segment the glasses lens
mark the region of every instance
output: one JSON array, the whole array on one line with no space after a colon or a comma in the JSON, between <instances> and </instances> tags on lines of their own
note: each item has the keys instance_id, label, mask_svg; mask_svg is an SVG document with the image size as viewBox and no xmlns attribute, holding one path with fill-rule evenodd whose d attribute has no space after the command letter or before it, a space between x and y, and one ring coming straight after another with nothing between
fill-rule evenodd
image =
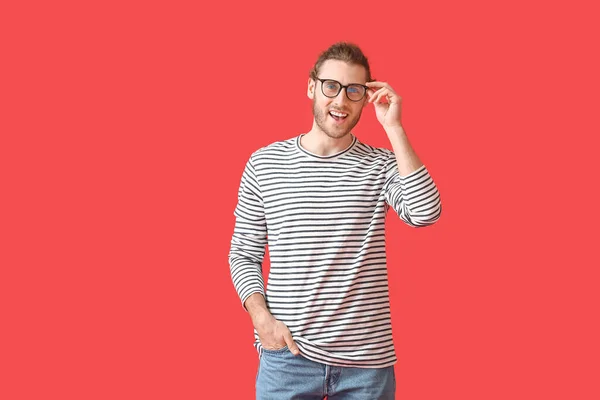
<instances>
[{"instance_id":1,"label":"glasses lens","mask_svg":"<svg viewBox=\"0 0 600 400\"><path fill-rule=\"evenodd\" d=\"M365 94L365 89L363 86L357 85L350 85L347 89L347 94L350 99L356 101L362 99Z\"/></svg>"},{"instance_id":2,"label":"glasses lens","mask_svg":"<svg viewBox=\"0 0 600 400\"><path fill-rule=\"evenodd\" d=\"M330 97L336 97L340 90L340 85L338 82L331 80L326 80L322 82L322 87L324 95Z\"/></svg>"}]
</instances>

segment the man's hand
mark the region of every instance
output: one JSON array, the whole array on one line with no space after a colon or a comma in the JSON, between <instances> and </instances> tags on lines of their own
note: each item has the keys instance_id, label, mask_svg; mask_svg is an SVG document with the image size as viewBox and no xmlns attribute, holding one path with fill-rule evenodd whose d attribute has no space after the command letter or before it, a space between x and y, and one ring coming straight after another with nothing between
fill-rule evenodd
<instances>
[{"instance_id":1,"label":"man's hand","mask_svg":"<svg viewBox=\"0 0 600 400\"><path fill-rule=\"evenodd\" d=\"M267 317L262 320L258 319L255 324L256 329L261 343L263 347L268 350L277 350L282 348L287 345L288 349L295 355L299 355L299 350L293 339L290 331L286 325L269 314Z\"/></svg>"},{"instance_id":2,"label":"man's hand","mask_svg":"<svg viewBox=\"0 0 600 400\"><path fill-rule=\"evenodd\" d=\"M377 118L380 123L386 128L401 127L401 98L392 88L388 83L384 82L373 81L365 83L370 89L367 90L368 98L368 102L374 104Z\"/></svg>"},{"instance_id":3,"label":"man's hand","mask_svg":"<svg viewBox=\"0 0 600 400\"><path fill-rule=\"evenodd\" d=\"M262 347L268 350L277 350L282 348L287 345L289 350L296 356L300 353L298 348L293 339L290 331L284 323L274 318L267 308L263 295L259 293L254 293L245 301L245 306L251 317L254 326L258 334Z\"/></svg>"}]
</instances>

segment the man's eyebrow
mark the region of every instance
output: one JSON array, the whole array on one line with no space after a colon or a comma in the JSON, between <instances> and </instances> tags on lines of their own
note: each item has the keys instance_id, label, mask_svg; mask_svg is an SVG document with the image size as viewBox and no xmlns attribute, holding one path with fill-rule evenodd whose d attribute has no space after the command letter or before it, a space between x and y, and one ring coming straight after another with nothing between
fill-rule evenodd
<instances>
[{"instance_id":1,"label":"man's eyebrow","mask_svg":"<svg viewBox=\"0 0 600 400\"><path fill-rule=\"evenodd\" d=\"M351 82L346 85L343 86L346 86L351 85L355 85L366 86L366 83ZM331 78L319 78L322 80L329 80L334 81L338 83L342 84L341 82Z\"/></svg>"}]
</instances>

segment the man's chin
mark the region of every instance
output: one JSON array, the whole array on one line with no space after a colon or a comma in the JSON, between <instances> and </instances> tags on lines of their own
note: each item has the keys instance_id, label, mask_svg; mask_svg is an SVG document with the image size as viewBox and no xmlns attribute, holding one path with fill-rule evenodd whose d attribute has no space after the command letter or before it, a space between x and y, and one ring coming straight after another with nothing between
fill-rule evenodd
<instances>
[{"instance_id":1,"label":"man's chin","mask_svg":"<svg viewBox=\"0 0 600 400\"><path fill-rule=\"evenodd\" d=\"M350 130L339 131L333 130L324 130L325 134L330 137L335 139L339 139L343 138L349 134L350 132Z\"/></svg>"},{"instance_id":2,"label":"man's chin","mask_svg":"<svg viewBox=\"0 0 600 400\"><path fill-rule=\"evenodd\" d=\"M351 131L355 124L351 126L346 126L342 127L336 124L337 123L329 124L332 122L327 119L321 121L317 121L317 125L323 133L324 133L329 137L335 139L341 139L347 136Z\"/></svg>"}]
</instances>

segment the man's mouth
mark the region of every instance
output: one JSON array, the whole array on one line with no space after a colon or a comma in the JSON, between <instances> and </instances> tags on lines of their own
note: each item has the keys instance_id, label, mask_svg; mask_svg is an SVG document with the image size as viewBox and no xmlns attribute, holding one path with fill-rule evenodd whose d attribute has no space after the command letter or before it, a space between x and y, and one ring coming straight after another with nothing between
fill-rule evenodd
<instances>
[{"instance_id":1,"label":"man's mouth","mask_svg":"<svg viewBox=\"0 0 600 400\"><path fill-rule=\"evenodd\" d=\"M349 115L346 113L341 112L337 111L333 111L333 110L329 112L329 115L332 116L333 119L337 121L342 121Z\"/></svg>"}]
</instances>

